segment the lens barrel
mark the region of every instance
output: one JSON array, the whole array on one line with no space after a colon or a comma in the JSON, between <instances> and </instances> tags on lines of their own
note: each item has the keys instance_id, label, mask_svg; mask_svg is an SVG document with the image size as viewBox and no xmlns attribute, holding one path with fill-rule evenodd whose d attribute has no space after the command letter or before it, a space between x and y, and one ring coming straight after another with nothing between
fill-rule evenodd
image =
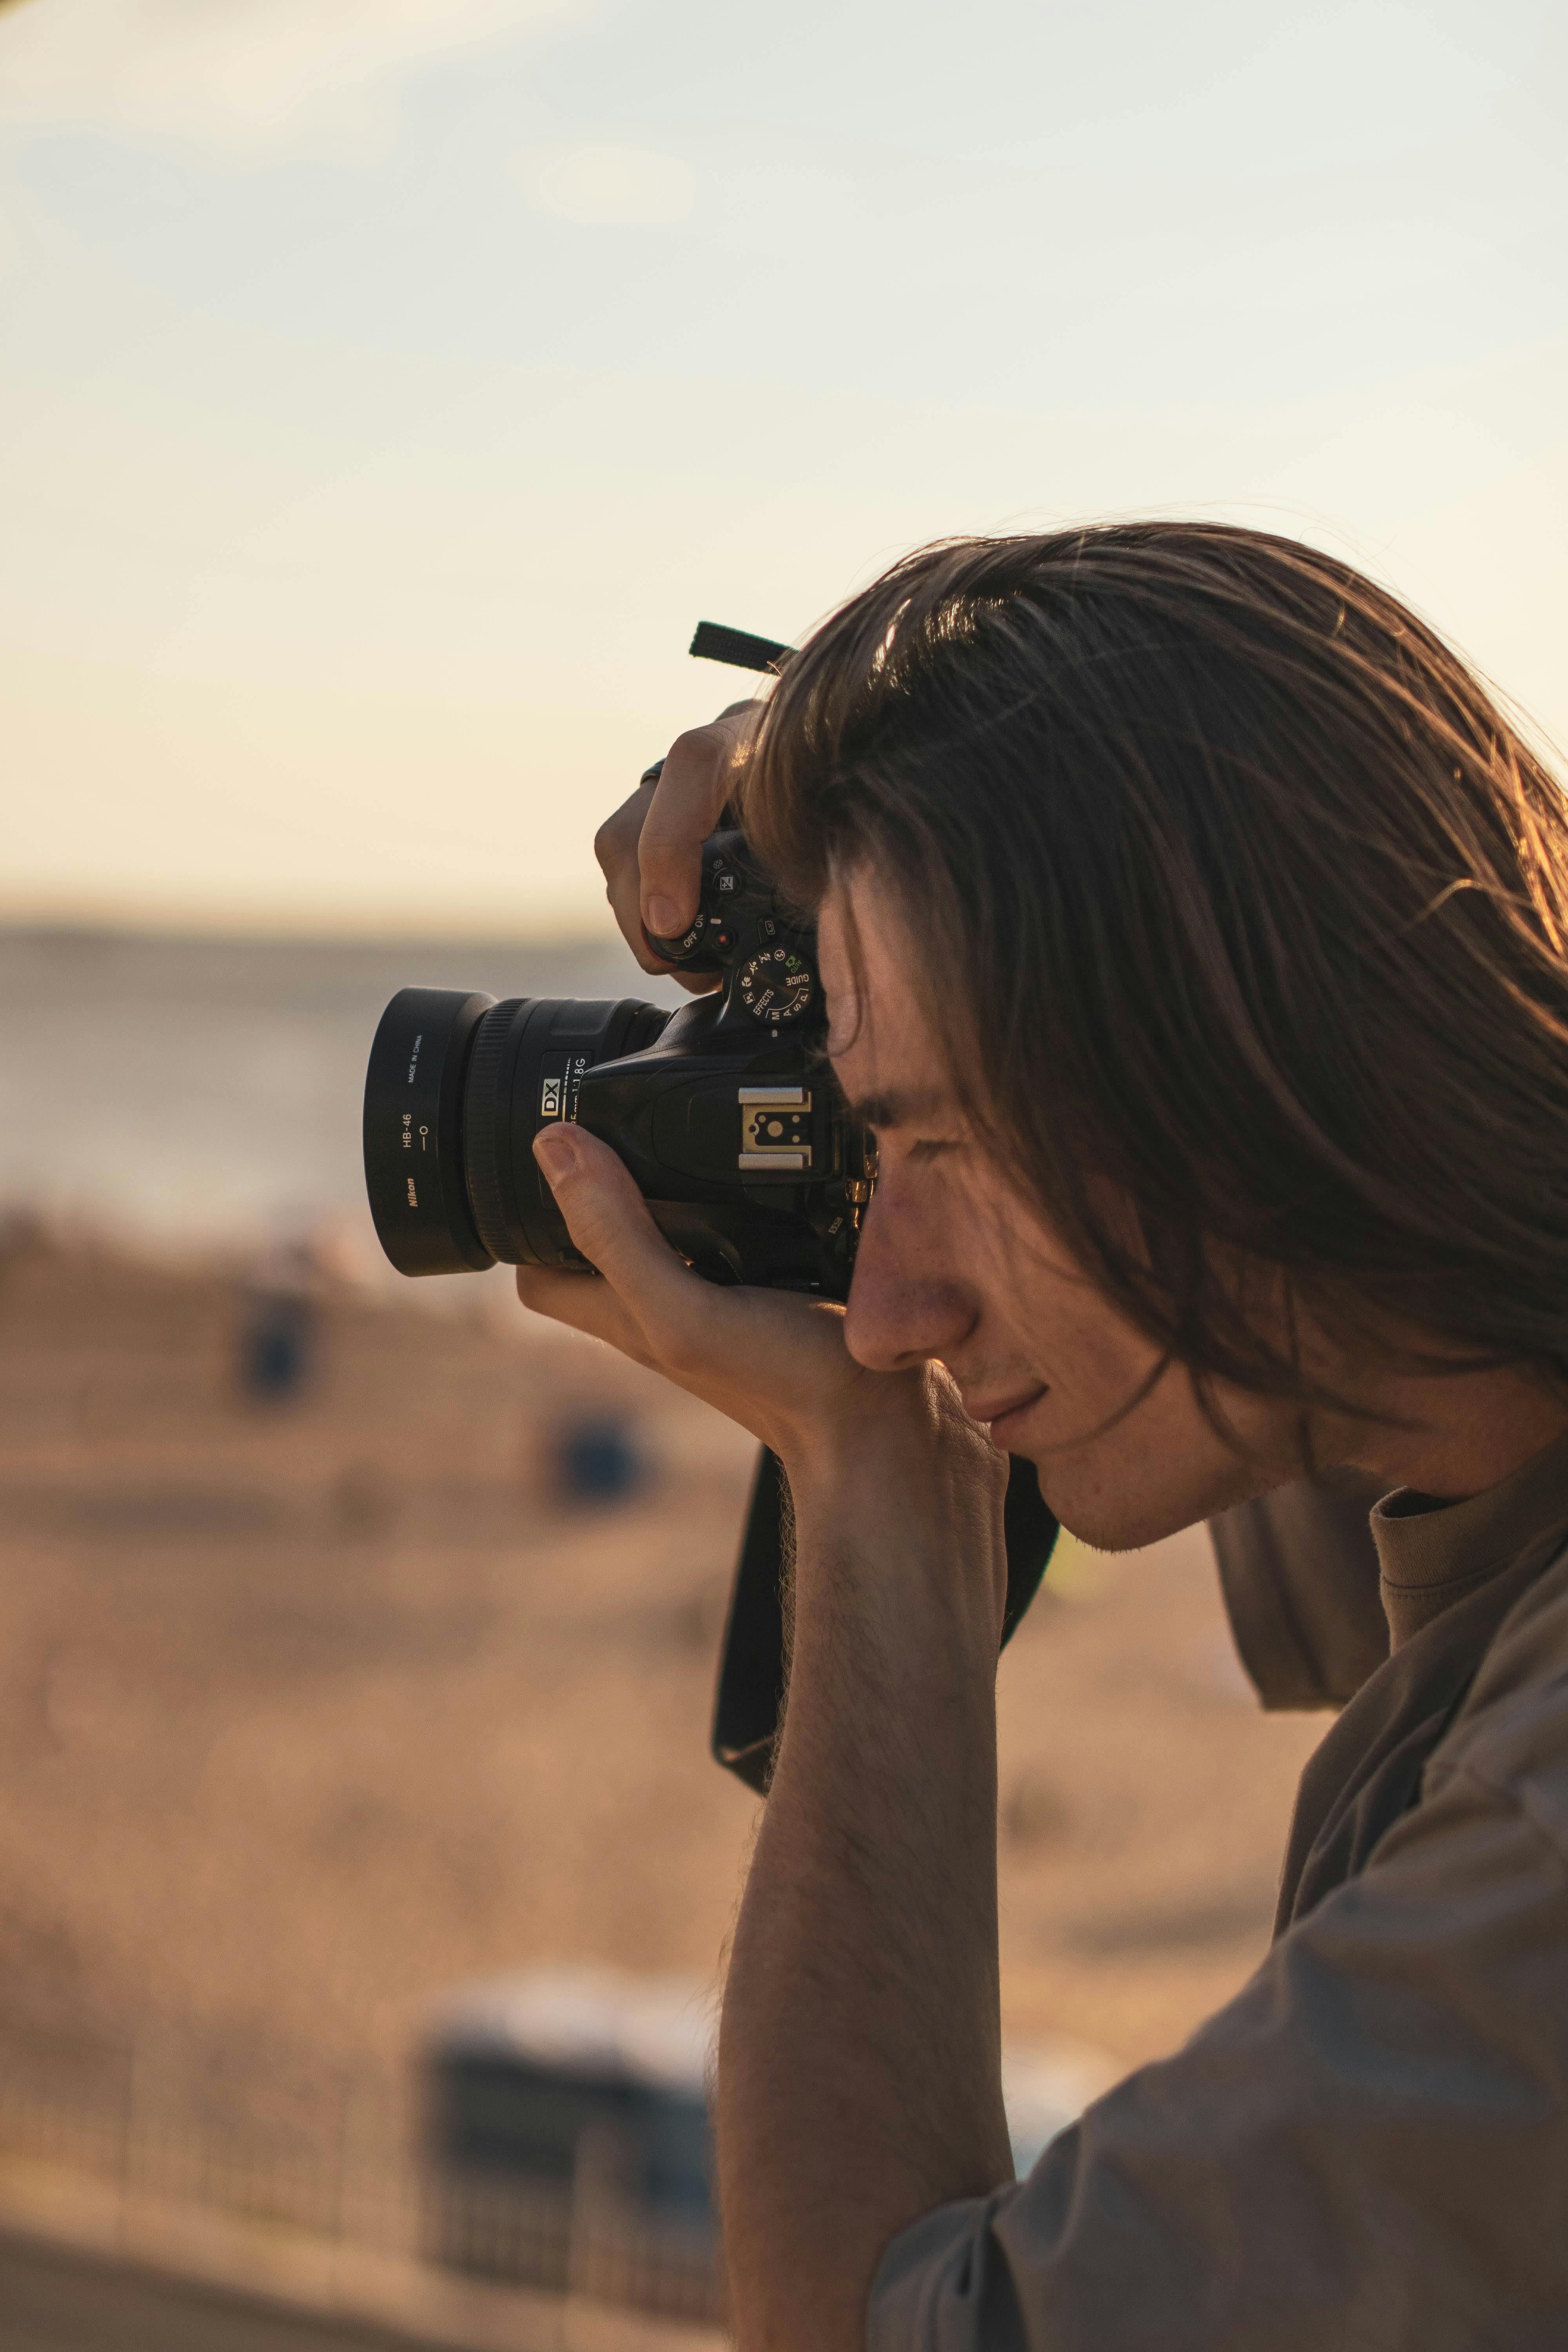
<instances>
[{"instance_id":1,"label":"lens barrel","mask_svg":"<svg viewBox=\"0 0 1568 2352\"><path fill-rule=\"evenodd\" d=\"M486 994L408 987L392 998L378 1026L366 1071L363 1146L367 1190L377 1236L393 1265L408 1276L482 1270L496 1262L581 1265L531 1154L538 1128L575 1112L577 1090L586 1069L651 1045L670 1018L667 1011L635 1001L496 1000Z\"/></svg>"},{"instance_id":2,"label":"lens barrel","mask_svg":"<svg viewBox=\"0 0 1568 2352\"><path fill-rule=\"evenodd\" d=\"M533 1139L542 1125L576 1116L578 1092L587 1069L641 1050L659 1034L670 1014L635 1000L522 1000L501 1001L484 1013L475 1033L465 1086L463 1150L467 1196L477 1232L491 1257L510 1264L581 1265L532 1154Z\"/></svg>"}]
</instances>

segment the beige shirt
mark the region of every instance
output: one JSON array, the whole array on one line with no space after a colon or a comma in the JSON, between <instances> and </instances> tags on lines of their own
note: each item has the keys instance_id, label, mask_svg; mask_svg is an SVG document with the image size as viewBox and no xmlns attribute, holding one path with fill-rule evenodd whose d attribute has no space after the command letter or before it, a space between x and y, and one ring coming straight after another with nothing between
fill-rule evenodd
<instances>
[{"instance_id":1,"label":"beige shirt","mask_svg":"<svg viewBox=\"0 0 1568 2352\"><path fill-rule=\"evenodd\" d=\"M1051 2145L1028 2179L925 2215L887 2249L868 2301L869 2352L1530 2352L1568 2347L1568 1439L1488 1493L1446 1507L1405 1491L1385 1498L1373 1515L1390 1652L1346 1706L1304 1773L1286 1859L1276 1943L1250 1982L1174 2056L1134 2073Z\"/></svg>"}]
</instances>

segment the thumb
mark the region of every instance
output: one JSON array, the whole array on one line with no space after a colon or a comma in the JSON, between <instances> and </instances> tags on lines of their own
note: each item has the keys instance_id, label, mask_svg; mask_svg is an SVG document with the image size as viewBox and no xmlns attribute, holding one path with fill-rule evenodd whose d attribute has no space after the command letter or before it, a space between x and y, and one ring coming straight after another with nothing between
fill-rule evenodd
<instances>
[{"instance_id":1,"label":"thumb","mask_svg":"<svg viewBox=\"0 0 1568 2352\"><path fill-rule=\"evenodd\" d=\"M576 1248L637 1312L669 1309L695 1278L660 1233L629 1171L608 1144L570 1121L557 1120L539 1130L532 1150Z\"/></svg>"}]
</instances>

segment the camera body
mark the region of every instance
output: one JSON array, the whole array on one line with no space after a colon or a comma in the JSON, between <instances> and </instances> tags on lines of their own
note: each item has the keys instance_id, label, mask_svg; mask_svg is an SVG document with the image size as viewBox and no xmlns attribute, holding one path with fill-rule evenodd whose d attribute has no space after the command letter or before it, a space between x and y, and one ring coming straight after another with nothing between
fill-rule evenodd
<instances>
[{"instance_id":1,"label":"camera body","mask_svg":"<svg viewBox=\"0 0 1568 2352\"><path fill-rule=\"evenodd\" d=\"M826 1023L813 929L792 917L737 831L725 830L703 845L699 912L681 939L652 942L669 963L720 984L674 1013L642 1003L492 998L458 992L404 989L386 1008L372 1047L363 1112L367 1188L378 1235L393 1264L410 1276L479 1269L498 1262L584 1267L531 1152L534 1135L552 1119L570 1118L609 1143L626 1165L669 1242L708 1279L847 1297L861 1217L875 1175L863 1129L845 1115L824 1053Z\"/></svg>"}]
</instances>

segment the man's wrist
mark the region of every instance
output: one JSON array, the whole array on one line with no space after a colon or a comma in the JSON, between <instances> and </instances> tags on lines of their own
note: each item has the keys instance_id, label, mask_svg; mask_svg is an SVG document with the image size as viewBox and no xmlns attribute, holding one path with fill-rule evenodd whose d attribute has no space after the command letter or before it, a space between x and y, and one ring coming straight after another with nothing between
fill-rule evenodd
<instances>
[{"instance_id":1,"label":"man's wrist","mask_svg":"<svg viewBox=\"0 0 1568 2352\"><path fill-rule=\"evenodd\" d=\"M914 1636L918 1621L934 1609L948 1640L970 1631L979 1655L996 1656L1005 1587L1003 1507L1007 1465L972 1425L958 1439L916 1449L906 1443L826 1442L795 1451L784 1460L794 1528L795 1612L826 1604L837 1613L894 1612Z\"/></svg>"}]
</instances>

